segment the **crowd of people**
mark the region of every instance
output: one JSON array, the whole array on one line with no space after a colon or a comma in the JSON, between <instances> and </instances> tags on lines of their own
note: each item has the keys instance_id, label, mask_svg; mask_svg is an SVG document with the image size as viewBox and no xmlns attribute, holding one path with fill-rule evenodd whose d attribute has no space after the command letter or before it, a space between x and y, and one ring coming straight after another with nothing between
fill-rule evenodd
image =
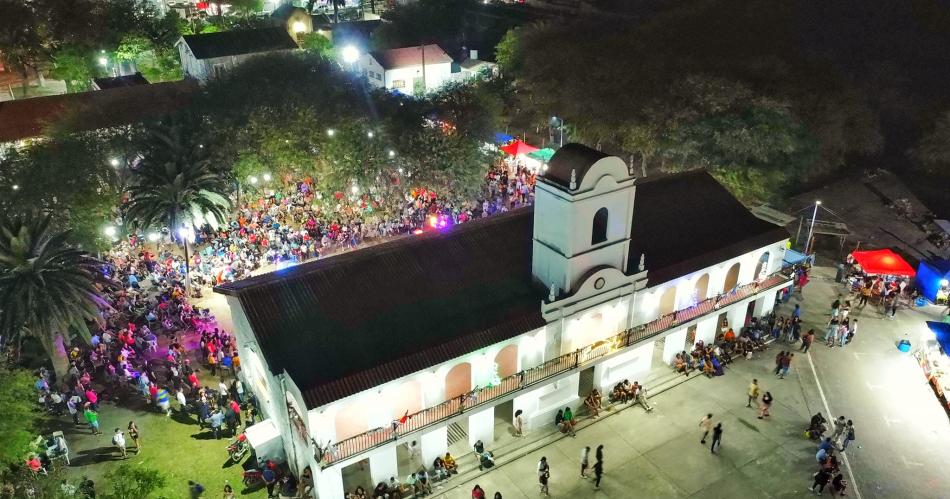
<instances>
[{"instance_id":1,"label":"crowd of people","mask_svg":"<svg viewBox=\"0 0 950 499\"><path fill-rule=\"evenodd\" d=\"M487 174L480 198L469 204L457 205L435 191L421 187L410 190L396 206L384 206L368 194L335 192L326 196L315 188L311 179L299 181L284 179L276 189L254 193L238 204L235 218L216 230L207 225L195 234L195 244L202 248L191 257L192 278L200 285L212 285L240 279L265 266L300 262L356 248L367 242L429 230L435 230L508 211L532 203L536 177L532 170L518 164L498 160Z\"/></svg>"}]
</instances>

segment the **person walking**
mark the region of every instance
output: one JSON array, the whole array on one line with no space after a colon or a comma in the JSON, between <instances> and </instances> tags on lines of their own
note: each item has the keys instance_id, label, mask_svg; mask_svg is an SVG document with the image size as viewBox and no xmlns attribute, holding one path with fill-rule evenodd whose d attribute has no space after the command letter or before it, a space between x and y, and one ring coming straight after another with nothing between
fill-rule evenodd
<instances>
[{"instance_id":1,"label":"person walking","mask_svg":"<svg viewBox=\"0 0 950 499\"><path fill-rule=\"evenodd\" d=\"M520 437L524 437L524 419L522 415L523 411L520 409L515 412L513 424L515 432L515 436Z\"/></svg>"},{"instance_id":2,"label":"person walking","mask_svg":"<svg viewBox=\"0 0 950 499\"><path fill-rule=\"evenodd\" d=\"M855 435L854 428L852 420L848 420L846 424L845 430L843 432L844 437L842 438L842 442L840 447L840 451L843 452L847 449L848 446L851 441L855 440Z\"/></svg>"},{"instance_id":3,"label":"person walking","mask_svg":"<svg viewBox=\"0 0 950 499\"><path fill-rule=\"evenodd\" d=\"M603 473L603 461L596 461L594 467L593 466L595 477L595 488L599 488Z\"/></svg>"},{"instance_id":4,"label":"person walking","mask_svg":"<svg viewBox=\"0 0 950 499\"><path fill-rule=\"evenodd\" d=\"M711 453L715 454L716 447L721 445L721 440L723 431L721 423L717 423L713 430L713 435L711 445Z\"/></svg>"},{"instance_id":5,"label":"person walking","mask_svg":"<svg viewBox=\"0 0 950 499\"><path fill-rule=\"evenodd\" d=\"M90 427L92 431L93 435L97 435L101 434L99 427L99 417L97 412L93 408L92 404L87 402L85 406L84 412L84 416Z\"/></svg>"},{"instance_id":6,"label":"person walking","mask_svg":"<svg viewBox=\"0 0 950 499\"><path fill-rule=\"evenodd\" d=\"M215 439L218 440L220 439L221 431L221 427L224 422L225 417L224 416L220 409L216 409L214 413L208 418L208 421L212 430Z\"/></svg>"},{"instance_id":7,"label":"person walking","mask_svg":"<svg viewBox=\"0 0 950 499\"><path fill-rule=\"evenodd\" d=\"M843 433L847 425L845 416L839 416L834 422L834 430L831 439L833 442L838 440L839 436Z\"/></svg>"},{"instance_id":8,"label":"person walking","mask_svg":"<svg viewBox=\"0 0 950 499\"><path fill-rule=\"evenodd\" d=\"M126 440L120 428L115 428L115 432L112 438L112 442L114 446L118 448L120 452L123 459L127 458Z\"/></svg>"},{"instance_id":9,"label":"person walking","mask_svg":"<svg viewBox=\"0 0 950 499\"><path fill-rule=\"evenodd\" d=\"M762 401L760 405L758 419L762 419L765 417L769 417L769 413L771 404L773 402L773 398L770 392L766 391L765 395L763 396Z\"/></svg>"},{"instance_id":10,"label":"person walking","mask_svg":"<svg viewBox=\"0 0 950 499\"><path fill-rule=\"evenodd\" d=\"M789 353L782 361L781 371L778 379L784 379L788 373L792 362L794 357L794 353Z\"/></svg>"},{"instance_id":11,"label":"person walking","mask_svg":"<svg viewBox=\"0 0 950 499\"><path fill-rule=\"evenodd\" d=\"M786 355L786 351L781 351L776 355L775 360L775 364L774 375L778 375L781 369L781 365L782 361Z\"/></svg>"},{"instance_id":12,"label":"person walking","mask_svg":"<svg viewBox=\"0 0 950 499\"><path fill-rule=\"evenodd\" d=\"M699 421L699 427L704 431L703 435L701 439L701 444L706 444L706 439L712 430L712 420L713 414L709 413Z\"/></svg>"},{"instance_id":13,"label":"person walking","mask_svg":"<svg viewBox=\"0 0 950 499\"><path fill-rule=\"evenodd\" d=\"M129 436L133 441L136 451L137 456L140 452L140 434L137 426L134 421L130 421L128 425L127 429Z\"/></svg>"},{"instance_id":14,"label":"person walking","mask_svg":"<svg viewBox=\"0 0 950 499\"><path fill-rule=\"evenodd\" d=\"M79 408L82 400L77 394L73 393L67 400L66 405L69 412L73 420L74 426L78 427L80 423L79 422Z\"/></svg>"},{"instance_id":15,"label":"person walking","mask_svg":"<svg viewBox=\"0 0 950 499\"><path fill-rule=\"evenodd\" d=\"M800 351L807 353L814 340L815 334L814 329L810 329L802 338L802 345Z\"/></svg>"},{"instance_id":16,"label":"person walking","mask_svg":"<svg viewBox=\"0 0 950 499\"><path fill-rule=\"evenodd\" d=\"M581 468L580 477L586 479L587 477L586 472L589 466L589 457L590 447L586 446L582 449L581 456Z\"/></svg>"},{"instance_id":17,"label":"person walking","mask_svg":"<svg viewBox=\"0 0 950 499\"><path fill-rule=\"evenodd\" d=\"M814 482L810 489L815 495L821 495L825 486L827 485L831 478L830 472L823 468L822 468L813 475L814 479Z\"/></svg>"},{"instance_id":18,"label":"person walking","mask_svg":"<svg viewBox=\"0 0 950 499\"><path fill-rule=\"evenodd\" d=\"M757 401L760 393L760 389L758 385L758 380L754 378L752 382L749 386L747 391L748 397L747 407L752 407L752 402Z\"/></svg>"},{"instance_id":19,"label":"person walking","mask_svg":"<svg viewBox=\"0 0 950 499\"><path fill-rule=\"evenodd\" d=\"M540 493L544 494L545 496L549 496L549 489L548 484L550 476L550 468L547 462L546 457L541 457L541 458L538 464L538 473L540 488Z\"/></svg>"}]
</instances>

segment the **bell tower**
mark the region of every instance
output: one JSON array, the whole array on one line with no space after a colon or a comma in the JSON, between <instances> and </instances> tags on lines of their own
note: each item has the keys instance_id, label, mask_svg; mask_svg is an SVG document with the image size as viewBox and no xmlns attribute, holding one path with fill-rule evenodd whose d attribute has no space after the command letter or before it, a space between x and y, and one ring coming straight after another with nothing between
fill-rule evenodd
<instances>
[{"instance_id":1,"label":"bell tower","mask_svg":"<svg viewBox=\"0 0 950 499\"><path fill-rule=\"evenodd\" d=\"M534 277L551 291L550 302L575 290L587 273L594 269L613 267L623 272L627 265L635 192L634 177L620 158L606 155L581 144L567 144L556 152L548 164L548 168L538 179L535 192L532 268Z\"/></svg>"}]
</instances>

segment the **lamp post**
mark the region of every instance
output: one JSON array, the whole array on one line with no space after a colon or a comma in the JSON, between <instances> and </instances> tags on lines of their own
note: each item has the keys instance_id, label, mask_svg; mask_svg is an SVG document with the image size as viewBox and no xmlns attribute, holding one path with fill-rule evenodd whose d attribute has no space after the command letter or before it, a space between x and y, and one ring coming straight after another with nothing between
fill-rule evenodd
<instances>
[{"instance_id":1,"label":"lamp post","mask_svg":"<svg viewBox=\"0 0 950 499\"><path fill-rule=\"evenodd\" d=\"M186 296L190 297L190 272L189 249L189 244L194 241L195 235L193 228L188 226L182 226L178 231L179 235L183 240L185 264L185 284Z\"/></svg>"},{"instance_id":2,"label":"lamp post","mask_svg":"<svg viewBox=\"0 0 950 499\"><path fill-rule=\"evenodd\" d=\"M563 147L563 127L564 123L563 119L559 118L556 116L552 116L551 120L553 124L554 123L558 123L559 137L559 147Z\"/></svg>"},{"instance_id":3,"label":"lamp post","mask_svg":"<svg viewBox=\"0 0 950 499\"><path fill-rule=\"evenodd\" d=\"M347 45L342 49L341 56L344 63L348 65L350 70L354 71L354 66L356 62L360 59L361 55L359 51L355 46L351 45Z\"/></svg>"},{"instance_id":4,"label":"lamp post","mask_svg":"<svg viewBox=\"0 0 950 499\"><path fill-rule=\"evenodd\" d=\"M805 252L806 256L810 254L810 250L812 246L812 239L814 231L814 228L817 216L818 209L821 204L821 200L816 200L813 212L813 216L810 225L808 238L806 241Z\"/></svg>"}]
</instances>

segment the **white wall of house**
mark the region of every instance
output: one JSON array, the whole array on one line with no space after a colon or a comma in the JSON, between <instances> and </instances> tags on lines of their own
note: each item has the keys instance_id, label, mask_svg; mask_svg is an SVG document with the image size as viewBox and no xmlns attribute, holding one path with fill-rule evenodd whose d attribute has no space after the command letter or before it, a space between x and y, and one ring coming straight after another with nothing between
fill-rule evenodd
<instances>
[{"instance_id":1,"label":"white wall of house","mask_svg":"<svg viewBox=\"0 0 950 499\"><path fill-rule=\"evenodd\" d=\"M180 58L185 76L193 78L204 84L217 75L230 70L236 66L254 57L272 52L262 52L203 59L197 59L192 52L186 43L181 40L178 44ZM282 50L274 52L284 52Z\"/></svg>"},{"instance_id":2,"label":"white wall of house","mask_svg":"<svg viewBox=\"0 0 950 499\"><path fill-rule=\"evenodd\" d=\"M412 95L414 90L414 82L416 78L422 78L422 64L418 65L385 70L371 54L363 54L359 62L360 71L370 84L377 88L395 89L405 94ZM427 63L425 74L426 91L435 90L452 78L451 69L451 63L445 63L433 64Z\"/></svg>"}]
</instances>

